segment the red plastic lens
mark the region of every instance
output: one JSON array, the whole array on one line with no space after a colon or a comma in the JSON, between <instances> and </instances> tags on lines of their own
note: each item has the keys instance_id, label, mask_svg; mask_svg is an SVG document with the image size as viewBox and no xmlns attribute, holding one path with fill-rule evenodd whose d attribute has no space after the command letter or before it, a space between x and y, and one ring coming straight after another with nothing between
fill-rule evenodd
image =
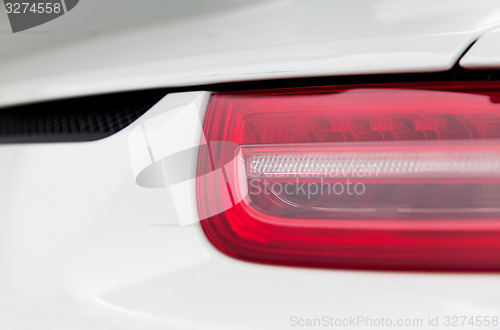
<instances>
[{"instance_id":1,"label":"red plastic lens","mask_svg":"<svg viewBox=\"0 0 500 330\"><path fill-rule=\"evenodd\" d=\"M223 93L214 94L210 101L204 127L206 145L201 147L198 170L198 204L204 230L212 242L224 252L242 259L279 264L378 269L447 270L500 270L500 82L450 82L440 83L391 84L292 89L257 92ZM219 171L221 177L207 175Z\"/></svg>"}]
</instances>

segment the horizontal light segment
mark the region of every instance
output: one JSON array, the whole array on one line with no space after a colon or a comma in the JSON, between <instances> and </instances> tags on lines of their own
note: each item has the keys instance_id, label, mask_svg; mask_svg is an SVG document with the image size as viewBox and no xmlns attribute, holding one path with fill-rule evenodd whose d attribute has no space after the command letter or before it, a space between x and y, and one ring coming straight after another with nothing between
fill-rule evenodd
<instances>
[{"instance_id":1,"label":"horizontal light segment","mask_svg":"<svg viewBox=\"0 0 500 330\"><path fill-rule=\"evenodd\" d=\"M390 178L431 178L435 177L444 178L500 178L500 141L493 140L488 142L466 141L447 143L441 141L409 144L394 142L348 144L313 144L307 145L289 144L258 146L245 146L241 147L245 159L247 178L367 178L371 177Z\"/></svg>"}]
</instances>

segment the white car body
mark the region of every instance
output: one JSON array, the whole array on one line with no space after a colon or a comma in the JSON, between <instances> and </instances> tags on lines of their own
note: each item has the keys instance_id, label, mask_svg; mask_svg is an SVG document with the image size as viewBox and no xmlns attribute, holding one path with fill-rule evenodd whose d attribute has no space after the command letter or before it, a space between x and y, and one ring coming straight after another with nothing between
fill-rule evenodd
<instances>
[{"instance_id":1,"label":"white car body","mask_svg":"<svg viewBox=\"0 0 500 330\"><path fill-rule=\"evenodd\" d=\"M409 1L383 0L358 2L346 1L216 1L211 3L164 1L108 1L105 6L97 1L82 1L72 12L50 23L17 35L4 32L0 36L0 107L97 94L155 88L189 87L189 92L173 91L129 127L107 138L93 142L12 144L0 144L0 329L30 329L285 329L306 327L308 320L326 316L346 320L359 317L408 322L399 329L434 329L431 319L465 315L500 315L500 275L492 273L456 273L361 271L273 266L241 261L223 254L210 243L201 228L197 215L194 182L186 182L176 187L153 187L137 178L150 164L148 146L156 160L197 145L201 137L201 125L211 90L205 85L271 79L371 74L441 72L449 70L458 63L466 68L487 69L499 67L500 2L496 1ZM195 172L198 160L194 157L187 163L177 164L187 171ZM7 32L6 15L2 10L0 25ZM345 323L336 328L370 328ZM161 181L163 177L154 173L150 180Z\"/></svg>"}]
</instances>

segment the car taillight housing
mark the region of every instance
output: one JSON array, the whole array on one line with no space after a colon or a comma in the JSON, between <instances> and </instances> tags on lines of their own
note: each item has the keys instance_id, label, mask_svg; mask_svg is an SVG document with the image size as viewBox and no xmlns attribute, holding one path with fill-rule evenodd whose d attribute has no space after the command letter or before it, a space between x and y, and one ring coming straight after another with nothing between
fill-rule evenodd
<instances>
[{"instance_id":1,"label":"car taillight housing","mask_svg":"<svg viewBox=\"0 0 500 330\"><path fill-rule=\"evenodd\" d=\"M197 195L200 218L206 235L220 249L230 255L246 260L278 264L366 269L500 271L500 82L430 82L286 89L251 92L230 92L213 94L208 107L198 165Z\"/></svg>"}]
</instances>

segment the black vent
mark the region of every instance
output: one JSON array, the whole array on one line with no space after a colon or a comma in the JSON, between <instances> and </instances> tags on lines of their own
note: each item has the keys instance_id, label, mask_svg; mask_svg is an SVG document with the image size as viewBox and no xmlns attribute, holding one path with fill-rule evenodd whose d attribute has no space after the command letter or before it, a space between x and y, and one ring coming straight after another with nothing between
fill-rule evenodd
<instances>
[{"instance_id":1,"label":"black vent","mask_svg":"<svg viewBox=\"0 0 500 330\"><path fill-rule=\"evenodd\" d=\"M0 143L27 142L69 142L98 140L109 136L126 127L147 111L165 95L165 91L148 91L146 92L136 92L89 97L14 107L6 109L0 109Z\"/></svg>"}]
</instances>

